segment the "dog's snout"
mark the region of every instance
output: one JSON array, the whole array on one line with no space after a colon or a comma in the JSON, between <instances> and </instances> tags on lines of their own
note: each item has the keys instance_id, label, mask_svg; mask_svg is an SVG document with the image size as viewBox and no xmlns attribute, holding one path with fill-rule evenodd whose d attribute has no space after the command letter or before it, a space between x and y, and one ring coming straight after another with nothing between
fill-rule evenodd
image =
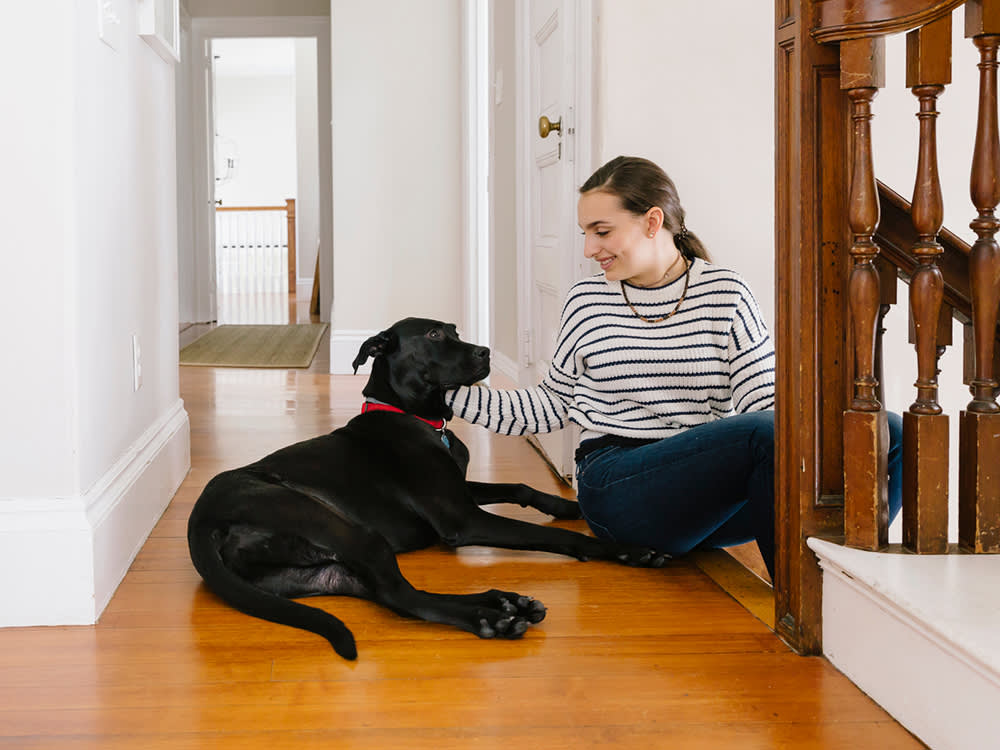
<instances>
[{"instance_id":1,"label":"dog's snout","mask_svg":"<svg viewBox=\"0 0 1000 750\"><path fill-rule=\"evenodd\" d=\"M473 352L473 356L479 359L484 359L489 357L490 351L487 347L476 347Z\"/></svg>"}]
</instances>

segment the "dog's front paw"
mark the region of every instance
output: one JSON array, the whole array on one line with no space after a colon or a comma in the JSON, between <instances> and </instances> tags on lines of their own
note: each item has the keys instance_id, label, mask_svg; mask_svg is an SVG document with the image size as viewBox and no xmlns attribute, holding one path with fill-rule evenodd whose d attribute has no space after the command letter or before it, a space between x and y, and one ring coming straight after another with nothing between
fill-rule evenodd
<instances>
[{"instance_id":1,"label":"dog's front paw","mask_svg":"<svg viewBox=\"0 0 1000 750\"><path fill-rule=\"evenodd\" d=\"M619 551L616 555L616 559L620 562L627 565L635 567L645 567L658 568L662 567L672 558L669 554L659 552L650 548L642 547L628 547Z\"/></svg>"},{"instance_id":2,"label":"dog's front paw","mask_svg":"<svg viewBox=\"0 0 1000 750\"><path fill-rule=\"evenodd\" d=\"M479 627L477 633L479 637L487 639L498 638L512 639L521 637L530 625L540 622L545 616L547 610L541 602L530 597L507 593L499 598L499 609L480 610Z\"/></svg>"}]
</instances>

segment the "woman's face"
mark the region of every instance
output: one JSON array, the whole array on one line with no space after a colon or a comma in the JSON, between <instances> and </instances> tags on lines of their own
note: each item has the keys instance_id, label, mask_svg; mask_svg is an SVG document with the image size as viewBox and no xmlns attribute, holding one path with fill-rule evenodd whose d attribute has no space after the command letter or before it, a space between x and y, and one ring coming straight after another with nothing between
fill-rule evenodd
<instances>
[{"instance_id":1,"label":"woman's face","mask_svg":"<svg viewBox=\"0 0 1000 750\"><path fill-rule=\"evenodd\" d=\"M663 274L658 255L655 240L648 234L658 222L656 216L650 222L650 213L638 216L624 209L618 196L603 191L595 190L581 195L578 204L578 222L584 234L584 256L598 262L608 280L626 280L639 284L655 283Z\"/></svg>"}]
</instances>

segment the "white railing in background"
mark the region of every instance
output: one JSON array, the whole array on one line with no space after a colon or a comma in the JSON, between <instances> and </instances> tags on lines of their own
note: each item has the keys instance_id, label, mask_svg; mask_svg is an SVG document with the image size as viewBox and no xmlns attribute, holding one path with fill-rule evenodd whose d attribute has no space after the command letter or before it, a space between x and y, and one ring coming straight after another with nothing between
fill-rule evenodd
<instances>
[{"instance_id":1,"label":"white railing in background","mask_svg":"<svg viewBox=\"0 0 1000 750\"><path fill-rule=\"evenodd\" d=\"M285 206L221 206L216 209L216 256L217 294L222 295L294 291L295 275L295 226L294 199L288 199Z\"/></svg>"}]
</instances>

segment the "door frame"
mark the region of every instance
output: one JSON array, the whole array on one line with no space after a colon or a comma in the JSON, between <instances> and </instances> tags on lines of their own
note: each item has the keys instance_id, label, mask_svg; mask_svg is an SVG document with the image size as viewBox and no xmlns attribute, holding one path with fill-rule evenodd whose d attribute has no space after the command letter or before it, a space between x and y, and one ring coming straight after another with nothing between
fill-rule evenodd
<instances>
[{"instance_id":1,"label":"door frame","mask_svg":"<svg viewBox=\"0 0 1000 750\"><path fill-rule=\"evenodd\" d=\"M463 337L484 346L491 346L491 306L490 261L491 255L489 171L490 157L490 88L489 75L490 55L489 0L464 0L461 7L462 21L462 113L463 117L462 138L463 160L462 190L463 242L462 262L463 268L462 302L463 318Z\"/></svg>"},{"instance_id":2,"label":"door frame","mask_svg":"<svg viewBox=\"0 0 1000 750\"><path fill-rule=\"evenodd\" d=\"M190 66L192 55L203 48L208 39L282 37L315 38L317 46L317 116L319 175L320 297L320 316L323 321L329 322L332 306L333 267L332 123L331 52L331 19L327 16L304 16L300 17L269 17L191 18L190 53L180 64ZM195 308L200 311L209 310L214 320L216 316L214 289L215 251L205 234L214 216L211 196L201 196L202 186L209 183L208 166L200 155L213 144L205 144L212 114L206 105L207 89L203 76L191 75L191 123L178 123L178 127L190 127L192 131L190 160L192 185L195 198L193 209L194 261L196 284Z\"/></svg>"},{"instance_id":3,"label":"door frame","mask_svg":"<svg viewBox=\"0 0 1000 750\"><path fill-rule=\"evenodd\" d=\"M515 202L518 218L516 237L517 279L518 381L521 386L535 385L530 365L535 325L531 291L531 208L532 140L535 131L538 113L532 111L530 71L529 67L531 38L529 0L515 0L515 42L517 51L515 70L515 154L517 175ZM563 115L564 139L564 156L573 162L573 185L581 185L592 173L594 134L593 102L594 98L593 52L594 13L593 0L564 0L572 13L571 30L563 42L571 44L574 73L571 91L573 103ZM570 219L561 230L567 241L562 265L565 280L571 283L587 273L575 219ZM575 217L575 191L565 198L573 201L573 210L567 214ZM575 431L566 430L567 443L576 439ZM565 473L557 468L556 473L566 479ZM567 445L565 451L571 455L572 446Z\"/></svg>"}]
</instances>

